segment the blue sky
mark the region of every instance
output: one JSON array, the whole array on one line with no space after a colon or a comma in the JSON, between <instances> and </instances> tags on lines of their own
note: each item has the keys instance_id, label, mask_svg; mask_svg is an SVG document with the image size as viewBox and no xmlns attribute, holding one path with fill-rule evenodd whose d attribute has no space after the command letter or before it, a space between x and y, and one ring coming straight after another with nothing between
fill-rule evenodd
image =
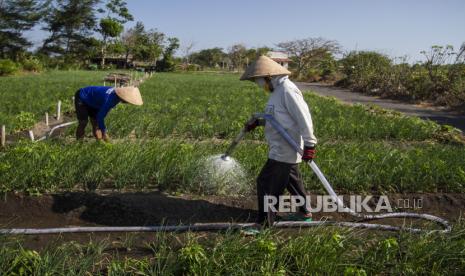
<instances>
[{"instance_id":1,"label":"blue sky","mask_svg":"<svg viewBox=\"0 0 465 276\"><path fill-rule=\"evenodd\" d=\"M226 1L200 0L196 1L178 0L163 1L127 0L129 8L137 21L142 21L147 28L156 28L168 35L180 38L182 46L194 41L195 49L199 49L219 46L226 49L233 44L242 43L249 47L272 46L283 41L308 37L321 37L339 41L345 50L376 50L392 56L408 56L411 62L421 59L420 51L426 49L435 44L450 44L457 48L465 41L465 1L456 0L434 1L429 0L379 1L375 0L319 1L289 0L285 1L269 0L236 0ZM36 43L44 34L36 31L31 34ZM136 22L130 22L127 27L133 26Z\"/></svg>"}]
</instances>

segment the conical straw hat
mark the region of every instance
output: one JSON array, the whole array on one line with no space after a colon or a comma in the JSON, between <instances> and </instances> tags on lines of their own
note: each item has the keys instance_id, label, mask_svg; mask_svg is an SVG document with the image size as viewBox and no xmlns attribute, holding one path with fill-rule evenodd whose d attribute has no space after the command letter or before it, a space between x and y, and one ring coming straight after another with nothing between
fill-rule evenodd
<instances>
[{"instance_id":1,"label":"conical straw hat","mask_svg":"<svg viewBox=\"0 0 465 276\"><path fill-rule=\"evenodd\" d=\"M258 77L274 76L281 75L291 75L291 72L270 58L266 56L262 55L254 62L249 66L239 80L252 80Z\"/></svg>"},{"instance_id":2,"label":"conical straw hat","mask_svg":"<svg viewBox=\"0 0 465 276\"><path fill-rule=\"evenodd\" d=\"M119 97L123 100L131 104L139 106L143 104L143 102L139 89L136 87L119 87L121 88L116 88L115 91L118 97Z\"/></svg>"}]
</instances>

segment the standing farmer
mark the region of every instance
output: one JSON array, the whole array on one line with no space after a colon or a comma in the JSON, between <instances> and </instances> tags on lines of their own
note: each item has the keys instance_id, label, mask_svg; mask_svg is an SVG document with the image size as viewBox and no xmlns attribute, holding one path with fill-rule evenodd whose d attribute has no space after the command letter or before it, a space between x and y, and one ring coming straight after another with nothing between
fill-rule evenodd
<instances>
[{"instance_id":1,"label":"standing farmer","mask_svg":"<svg viewBox=\"0 0 465 276\"><path fill-rule=\"evenodd\" d=\"M259 119L254 119L246 123L246 130L251 131L258 126L265 125L265 136L269 146L268 160L262 169L257 179L258 209L258 216L257 223L263 224L268 216L264 207L265 195L279 197L287 189L291 195L303 197L305 204L299 209L299 213L295 214L292 219L310 221L312 215L306 207L306 193L298 166L302 160L308 162L315 158L317 140L313 132L313 124L309 109L300 90L296 86L288 77L291 73L286 69L271 59L265 56L260 56L254 63L250 65L240 79L253 81L270 93L268 102L264 113L270 114L283 126L292 138L304 148L303 156L300 156L272 126ZM275 213L270 213L270 224L274 219Z\"/></svg>"},{"instance_id":2,"label":"standing farmer","mask_svg":"<svg viewBox=\"0 0 465 276\"><path fill-rule=\"evenodd\" d=\"M75 106L78 122L78 126L76 132L76 139L82 139L85 134L85 129L90 118L93 130L93 134L98 141L102 139L108 142L109 138L104 121L107 113L119 103L128 103L139 106L143 104L142 98L139 89L136 87L124 87L118 88L103 86L89 86L78 90L75 95Z\"/></svg>"}]
</instances>

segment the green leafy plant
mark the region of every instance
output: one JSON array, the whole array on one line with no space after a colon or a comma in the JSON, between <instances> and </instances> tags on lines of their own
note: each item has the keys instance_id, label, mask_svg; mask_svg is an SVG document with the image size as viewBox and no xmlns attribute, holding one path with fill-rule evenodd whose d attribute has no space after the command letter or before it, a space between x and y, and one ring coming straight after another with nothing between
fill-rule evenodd
<instances>
[{"instance_id":1,"label":"green leafy plant","mask_svg":"<svg viewBox=\"0 0 465 276\"><path fill-rule=\"evenodd\" d=\"M28 129L32 127L36 122L35 117L33 113L25 112L21 111L15 118L16 125L14 131L18 131Z\"/></svg>"},{"instance_id":2,"label":"green leafy plant","mask_svg":"<svg viewBox=\"0 0 465 276\"><path fill-rule=\"evenodd\" d=\"M21 62L23 70L33 72L40 72L44 70L43 65L39 59L34 57L30 57L26 59L25 59Z\"/></svg>"},{"instance_id":3,"label":"green leafy plant","mask_svg":"<svg viewBox=\"0 0 465 276\"><path fill-rule=\"evenodd\" d=\"M5 76L14 74L19 71L20 68L19 67L16 63L11 60L7 59L0 59L0 76Z\"/></svg>"}]
</instances>

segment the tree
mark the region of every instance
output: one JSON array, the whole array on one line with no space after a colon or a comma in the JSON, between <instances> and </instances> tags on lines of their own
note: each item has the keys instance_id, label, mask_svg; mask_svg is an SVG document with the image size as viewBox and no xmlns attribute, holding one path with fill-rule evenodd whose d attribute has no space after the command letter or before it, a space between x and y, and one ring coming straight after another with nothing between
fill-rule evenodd
<instances>
[{"instance_id":1,"label":"tree","mask_svg":"<svg viewBox=\"0 0 465 276\"><path fill-rule=\"evenodd\" d=\"M261 55L266 55L270 50L271 52L271 48L265 47L261 47L257 48L252 48L247 50L246 53L246 61L247 65L252 61L256 59Z\"/></svg>"},{"instance_id":2,"label":"tree","mask_svg":"<svg viewBox=\"0 0 465 276\"><path fill-rule=\"evenodd\" d=\"M59 55L64 56L67 61L82 59L87 56L87 44L92 35L96 25L96 13L97 5L100 0L56 0L55 6L51 8L45 20L46 25L43 29L49 32L50 35L44 42L40 52L49 55Z\"/></svg>"},{"instance_id":3,"label":"tree","mask_svg":"<svg viewBox=\"0 0 465 276\"><path fill-rule=\"evenodd\" d=\"M154 66L155 66L163 51L163 44L165 40L165 34L155 29L151 29L143 35L143 39L140 44L138 55L140 59L150 62Z\"/></svg>"},{"instance_id":4,"label":"tree","mask_svg":"<svg viewBox=\"0 0 465 276\"><path fill-rule=\"evenodd\" d=\"M126 64L129 63L129 57L131 54L134 60L149 61L152 65L156 65L157 61L161 55L163 51L163 45L165 41L165 34L154 29L146 31L144 26L142 22L137 22L135 27L128 30L122 36L122 44L124 45L126 56Z\"/></svg>"},{"instance_id":5,"label":"tree","mask_svg":"<svg viewBox=\"0 0 465 276\"><path fill-rule=\"evenodd\" d=\"M223 61L226 55L225 53L224 53L222 48L216 47L217 48L204 49L196 53L191 54L190 59L192 62L197 64L203 67L214 67L219 64Z\"/></svg>"},{"instance_id":6,"label":"tree","mask_svg":"<svg viewBox=\"0 0 465 276\"><path fill-rule=\"evenodd\" d=\"M157 70L160 71L167 72L176 70L175 69L175 65L176 63L174 58L174 54L179 47L180 46L178 38L172 37L167 40L168 44L166 45L164 50L163 53L163 58L157 65Z\"/></svg>"},{"instance_id":7,"label":"tree","mask_svg":"<svg viewBox=\"0 0 465 276\"><path fill-rule=\"evenodd\" d=\"M44 13L45 9L48 5L48 1L28 0L0 0L0 58L9 58L17 60L19 53L24 52L28 47L32 45L24 36L24 32L33 28L40 19Z\"/></svg>"},{"instance_id":8,"label":"tree","mask_svg":"<svg viewBox=\"0 0 465 276\"><path fill-rule=\"evenodd\" d=\"M289 53L291 58L294 62L296 66L296 73L297 77L301 77L302 73L307 70L316 65L327 58L327 54L334 54L338 53L340 49L340 45L336 41L324 39L324 38L319 37L317 38L309 38L290 41L277 44L280 49Z\"/></svg>"},{"instance_id":9,"label":"tree","mask_svg":"<svg viewBox=\"0 0 465 276\"><path fill-rule=\"evenodd\" d=\"M232 46L231 46L228 52L228 56L233 66L236 70L244 67L244 65L246 61L246 53L247 51L245 46L241 44L236 44Z\"/></svg>"},{"instance_id":10,"label":"tree","mask_svg":"<svg viewBox=\"0 0 465 276\"><path fill-rule=\"evenodd\" d=\"M116 40L109 44L108 43L107 51L110 53L118 55L122 55L125 54L125 48L121 40Z\"/></svg>"},{"instance_id":11,"label":"tree","mask_svg":"<svg viewBox=\"0 0 465 276\"><path fill-rule=\"evenodd\" d=\"M185 63L185 64L189 64L190 60L191 52L194 46L195 46L195 42L193 42L191 41L182 48L183 56Z\"/></svg>"},{"instance_id":12,"label":"tree","mask_svg":"<svg viewBox=\"0 0 465 276\"><path fill-rule=\"evenodd\" d=\"M143 36L145 32L145 28L142 22L137 22L135 27L129 29L125 32L123 34L121 38L121 41L125 51L125 61L126 66L129 62L129 56L132 55L134 56L141 36Z\"/></svg>"},{"instance_id":13,"label":"tree","mask_svg":"<svg viewBox=\"0 0 465 276\"><path fill-rule=\"evenodd\" d=\"M124 29L123 24L129 21L133 21L133 16L129 12L126 6L126 2L121 0L109 0L105 6L106 10L102 9L99 9L100 12L105 12L107 13L106 17L105 17L100 20L99 27L97 30L102 36L101 57L101 64L102 68L105 64L105 61L109 39L117 38L121 34Z\"/></svg>"},{"instance_id":14,"label":"tree","mask_svg":"<svg viewBox=\"0 0 465 276\"><path fill-rule=\"evenodd\" d=\"M465 41L461 46L456 56L455 64L456 63L463 62L465 61Z\"/></svg>"}]
</instances>

